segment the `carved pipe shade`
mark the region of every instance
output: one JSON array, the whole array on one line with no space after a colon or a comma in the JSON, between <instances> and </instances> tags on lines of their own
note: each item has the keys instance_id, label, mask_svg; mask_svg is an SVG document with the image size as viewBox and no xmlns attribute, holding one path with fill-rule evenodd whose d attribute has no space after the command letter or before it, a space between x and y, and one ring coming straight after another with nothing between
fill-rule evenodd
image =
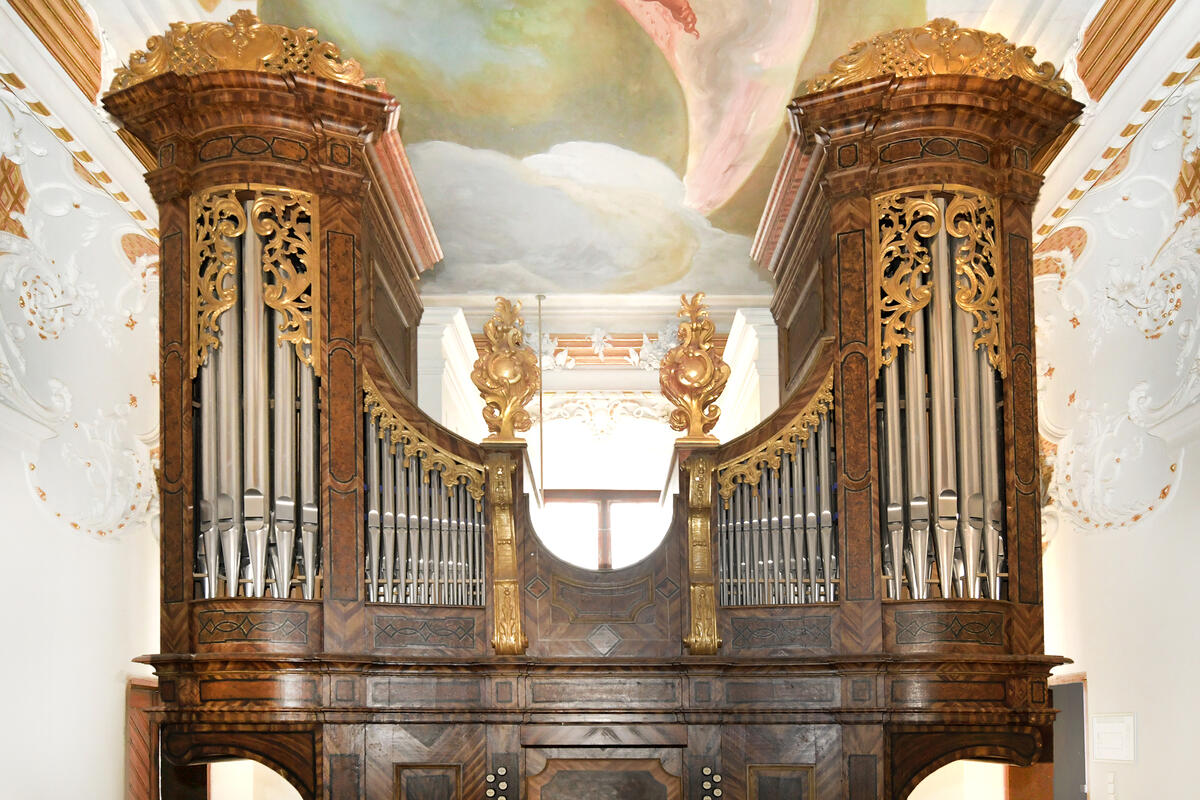
<instances>
[{"instance_id":1,"label":"carved pipe shade","mask_svg":"<svg viewBox=\"0 0 1200 800\"><path fill-rule=\"evenodd\" d=\"M169 32L147 40L147 50L134 52L129 59L129 66L117 69L109 91L114 92L167 72L188 75L224 70L243 70L282 73L310 74L348 84L382 91L384 87L381 79L367 79L361 66L354 59L343 59L338 47L333 43L320 41L316 30L307 27L295 28L264 23L252 12L243 9L232 15L228 22L172 23Z\"/></svg>"},{"instance_id":2,"label":"carved pipe shade","mask_svg":"<svg viewBox=\"0 0 1200 800\"><path fill-rule=\"evenodd\" d=\"M938 18L920 27L900 29L878 35L853 45L849 52L833 61L828 72L801 84L800 94L812 94L835 86L886 75L909 77L943 74L962 74L1003 80L1014 76L1033 82L1062 95L1070 96L1070 85L1058 76L1058 70L1049 62L1036 63L1033 58L1036 52L1033 47L1013 45L1002 35L960 27L952 19Z\"/></svg>"}]
</instances>

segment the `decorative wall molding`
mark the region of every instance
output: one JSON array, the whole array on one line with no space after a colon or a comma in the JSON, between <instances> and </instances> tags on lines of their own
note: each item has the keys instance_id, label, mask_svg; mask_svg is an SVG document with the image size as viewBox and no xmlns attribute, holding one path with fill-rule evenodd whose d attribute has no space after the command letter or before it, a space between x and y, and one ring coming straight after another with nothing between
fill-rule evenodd
<instances>
[{"instance_id":1,"label":"decorative wall molding","mask_svg":"<svg viewBox=\"0 0 1200 800\"><path fill-rule=\"evenodd\" d=\"M24 203L4 203L11 224L0 228L0 406L4 407L0 425L25 429L21 438L5 438L5 453L23 463L31 498L53 518L75 529L103 536L152 520L157 501L154 471L157 455L157 245L91 174L78 168L77 154L45 124L45 117L7 88L0 87L0 152L23 187Z\"/></svg>"}]
</instances>

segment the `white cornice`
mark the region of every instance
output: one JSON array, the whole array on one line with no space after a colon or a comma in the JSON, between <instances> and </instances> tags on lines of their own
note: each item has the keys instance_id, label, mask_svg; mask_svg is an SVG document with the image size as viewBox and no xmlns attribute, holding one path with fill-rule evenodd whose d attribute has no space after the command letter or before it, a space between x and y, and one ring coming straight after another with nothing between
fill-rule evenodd
<instances>
[{"instance_id":1,"label":"white cornice","mask_svg":"<svg viewBox=\"0 0 1200 800\"><path fill-rule=\"evenodd\" d=\"M116 127L102 109L88 102L52 56L7 3L0 3L0 41L5 42L0 57L0 79L31 111L38 120L55 134L73 154L78 164L95 177L98 183L152 236L157 237L157 210L144 179L144 168L117 136Z\"/></svg>"}]
</instances>

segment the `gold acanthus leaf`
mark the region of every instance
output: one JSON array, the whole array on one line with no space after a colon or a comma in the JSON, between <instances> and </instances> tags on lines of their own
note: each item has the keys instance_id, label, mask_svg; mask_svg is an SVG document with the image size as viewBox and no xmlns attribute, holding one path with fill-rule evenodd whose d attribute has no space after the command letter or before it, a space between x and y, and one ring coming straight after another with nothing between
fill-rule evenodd
<instances>
[{"instance_id":1,"label":"gold acanthus leaf","mask_svg":"<svg viewBox=\"0 0 1200 800\"><path fill-rule=\"evenodd\" d=\"M947 74L962 74L1002 80L1014 76L1042 86L1058 94L1070 97L1070 87L1050 62L1034 62L1035 48L1012 44L1002 35L958 26L953 20L938 17L923 26L882 33L853 45L849 52L833 61L828 72L802 84L799 92L803 95L822 91L836 86L890 74L901 77Z\"/></svg>"},{"instance_id":2,"label":"gold acanthus leaf","mask_svg":"<svg viewBox=\"0 0 1200 800\"><path fill-rule=\"evenodd\" d=\"M319 41L317 30L305 27L295 29L263 22L251 11L243 9L233 14L227 23L216 22L172 23L166 34L148 39L146 50L133 52L128 67L117 68L109 92L115 92L167 72L188 75L224 70L243 70L276 73L306 73L360 87L384 90L380 79L366 79L362 67L354 59L343 59L338 47L332 43Z\"/></svg>"},{"instance_id":3,"label":"gold acanthus leaf","mask_svg":"<svg viewBox=\"0 0 1200 800\"><path fill-rule=\"evenodd\" d=\"M191 354L191 377L195 377L201 367L206 363L209 351L220 347L220 317L236 303L238 295L238 259L234 243L246 230L246 214L233 189L206 191L192 197L190 203L192 228L190 280L192 331Z\"/></svg>"},{"instance_id":4,"label":"gold acanthus leaf","mask_svg":"<svg viewBox=\"0 0 1200 800\"><path fill-rule=\"evenodd\" d=\"M529 430L533 421L525 406L538 391L541 376L537 356L532 349L523 343L523 320L520 315L521 302L514 303L503 297L497 297L494 313L483 328L490 347L475 363L471 376L485 403L483 417L491 433L489 440L510 441L516 440L516 432Z\"/></svg>"},{"instance_id":5,"label":"gold acanthus leaf","mask_svg":"<svg viewBox=\"0 0 1200 800\"><path fill-rule=\"evenodd\" d=\"M880 291L877 299L880 334L878 366L891 364L903 346L913 346L914 314L927 306L931 298L931 290L925 279L931 268L931 254L927 241L942 229L942 213L930 191L920 194L892 193L876 198L875 203L878 237L876 249L876 275Z\"/></svg>"},{"instance_id":6,"label":"gold acanthus leaf","mask_svg":"<svg viewBox=\"0 0 1200 800\"><path fill-rule=\"evenodd\" d=\"M999 274L1000 262L996 240L997 209L995 200L987 195L956 192L948 204L945 212L947 233L957 241L954 251L956 280L955 301L959 308L973 316L974 349L985 349L989 361L1003 378L1008 374L1004 330L1004 317Z\"/></svg>"},{"instance_id":7,"label":"gold acanthus leaf","mask_svg":"<svg viewBox=\"0 0 1200 800\"><path fill-rule=\"evenodd\" d=\"M717 470L719 493L727 506L737 483L744 483L751 487L752 493L756 495L763 467L779 469L783 452L795 457L797 450L807 442L822 420L833 408L833 382L834 372L832 367L820 387L800 412L776 435L747 454L741 455L722 463Z\"/></svg>"},{"instance_id":8,"label":"gold acanthus leaf","mask_svg":"<svg viewBox=\"0 0 1200 800\"><path fill-rule=\"evenodd\" d=\"M390 443L392 452L400 445L405 469L409 466L410 460L414 455L420 458L424 480L428 482L430 472L436 470L440 472L443 485L448 493L458 484L463 484L481 508L485 485L483 465L458 456L436 445L411 426L393 407L382 394L369 374L363 369L364 391L364 410L375 423L379 438Z\"/></svg>"},{"instance_id":9,"label":"gold acanthus leaf","mask_svg":"<svg viewBox=\"0 0 1200 800\"><path fill-rule=\"evenodd\" d=\"M280 314L278 342L291 344L301 362L310 365L316 375L321 375L321 361L314 332L320 329L320 283L313 242L318 233L316 200L310 193L291 189L263 189L256 193L251 209L250 226L262 241L262 271L272 279L264 284L263 298L266 305Z\"/></svg>"},{"instance_id":10,"label":"gold acanthus leaf","mask_svg":"<svg viewBox=\"0 0 1200 800\"><path fill-rule=\"evenodd\" d=\"M685 294L681 296L681 307L677 315L686 320L678 326L679 344L670 349L660 364L660 387L662 392L676 407L668 419L672 429L685 432L686 439L713 440L709 432L719 419L720 408L714 404L722 392L730 375L730 368L714 350L713 342L715 327L703 302L704 294L699 291L689 300Z\"/></svg>"}]
</instances>

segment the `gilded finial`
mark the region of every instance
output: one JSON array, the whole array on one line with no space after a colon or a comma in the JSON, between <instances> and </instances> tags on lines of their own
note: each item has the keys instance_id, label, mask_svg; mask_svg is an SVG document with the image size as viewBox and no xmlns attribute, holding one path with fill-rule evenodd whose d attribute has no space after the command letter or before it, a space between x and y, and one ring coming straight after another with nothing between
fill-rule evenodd
<instances>
[{"instance_id":1,"label":"gilded finial","mask_svg":"<svg viewBox=\"0 0 1200 800\"><path fill-rule=\"evenodd\" d=\"M677 406L668 419L673 430L686 431L684 439L699 441L716 441L709 433L719 418L720 410L714 403L721 394L730 375L730 368L713 349L715 326L709 316L703 292L698 292L689 300L685 294L681 296L681 307L677 315L686 320L678 326L679 344L667 353L660 366L660 388L664 395Z\"/></svg>"},{"instance_id":2,"label":"gilded finial","mask_svg":"<svg viewBox=\"0 0 1200 800\"><path fill-rule=\"evenodd\" d=\"M380 79L366 79L362 67L354 59L343 59L338 47L333 43L320 41L316 30L306 27L296 28L264 23L250 10L242 9L233 14L227 23L216 22L172 23L166 34L149 38L145 51L131 53L128 67L117 68L109 92L115 92L167 72L188 75L224 70L242 70L279 73L306 73L361 87L384 90Z\"/></svg>"},{"instance_id":3,"label":"gilded finial","mask_svg":"<svg viewBox=\"0 0 1200 800\"><path fill-rule=\"evenodd\" d=\"M906 77L941 74L962 74L1003 80L1015 76L1042 86L1059 94L1070 97L1070 87L1050 62L1037 63L1032 59L1036 53L1034 47L1014 45L1001 35L958 26L952 19L937 18L920 27L906 28L880 34L852 46L849 52L835 60L827 73L801 84L800 94L811 94L839 85L889 74Z\"/></svg>"},{"instance_id":4,"label":"gilded finial","mask_svg":"<svg viewBox=\"0 0 1200 800\"><path fill-rule=\"evenodd\" d=\"M514 303L503 297L497 297L494 314L484 326L484 332L490 344L489 350L476 361L471 377L485 402L483 416L492 434L487 439L503 441L514 441L516 432L529 430L532 424L530 415L525 408L540 386L540 373L537 356L532 349L523 343L523 321L520 315L521 302Z\"/></svg>"}]
</instances>

